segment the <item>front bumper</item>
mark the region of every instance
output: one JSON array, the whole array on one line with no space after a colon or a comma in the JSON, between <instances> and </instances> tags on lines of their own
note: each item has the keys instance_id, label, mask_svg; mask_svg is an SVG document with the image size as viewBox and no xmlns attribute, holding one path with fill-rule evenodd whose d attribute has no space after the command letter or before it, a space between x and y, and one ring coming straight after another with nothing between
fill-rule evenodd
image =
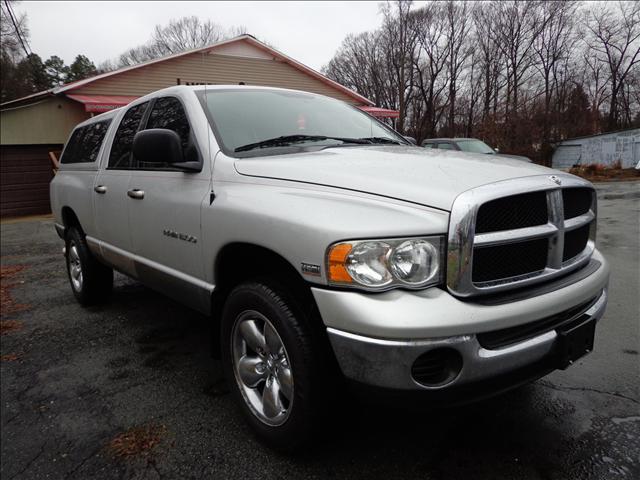
<instances>
[{"instance_id":1,"label":"front bumper","mask_svg":"<svg viewBox=\"0 0 640 480\"><path fill-rule=\"evenodd\" d=\"M593 259L598 267L589 275L559 289L532 297L527 296L511 302L492 304L461 301L441 290L431 289L420 292L392 291L375 295L317 289L312 289L339 365L347 378L372 386L403 390L440 390L494 378L550 358L556 353L557 333L553 328L502 348L488 349L480 344L477 334L518 326L523 326L564 312L595 297L595 302L575 316L588 316L597 322L602 316L606 306L609 268L605 259L596 251ZM412 367L418 358L429 351L443 348L454 349L462 358L462 367L456 376L442 384L428 386L415 380L412 374Z\"/></svg>"}]
</instances>

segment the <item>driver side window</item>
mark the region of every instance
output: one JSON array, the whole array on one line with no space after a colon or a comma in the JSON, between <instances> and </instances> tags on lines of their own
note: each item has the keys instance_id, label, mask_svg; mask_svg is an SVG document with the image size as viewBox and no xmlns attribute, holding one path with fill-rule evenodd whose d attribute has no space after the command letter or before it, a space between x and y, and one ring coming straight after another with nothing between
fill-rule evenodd
<instances>
[{"instance_id":1,"label":"driver side window","mask_svg":"<svg viewBox=\"0 0 640 480\"><path fill-rule=\"evenodd\" d=\"M184 161L199 161L198 153L193 140L190 125L187 116L181 101L174 97L159 97L153 104L146 125L143 129L166 129L174 131L180 138L182 147ZM136 168L143 169L148 169L171 170L171 166L167 164L156 163L152 164L146 164L139 161Z\"/></svg>"}]
</instances>

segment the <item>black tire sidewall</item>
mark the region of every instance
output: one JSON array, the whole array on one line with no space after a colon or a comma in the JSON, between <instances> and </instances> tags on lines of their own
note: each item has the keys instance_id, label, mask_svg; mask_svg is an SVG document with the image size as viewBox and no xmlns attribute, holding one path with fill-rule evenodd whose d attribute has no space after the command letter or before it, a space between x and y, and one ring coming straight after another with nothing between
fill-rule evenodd
<instances>
[{"instance_id":1,"label":"black tire sidewall","mask_svg":"<svg viewBox=\"0 0 640 480\"><path fill-rule=\"evenodd\" d=\"M86 242L84 234L76 227L72 227L67 230L65 237L65 245L66 249L65 262L67 274L72 291L78 302L84 306L92 305L104 301L111 293L113 281L113 271L108 267L98 262L90 251ZM70 250L72 243L76 247L82 271L83 279L82 285L80 290L76 290L73 285L69 266L70 262Z\"/></svg>"},{"instance_id":2,"label":"black tire sidewall","mask_svg":"<svg viewBox=\"0 0 640 480\"><path fill-rule=\"evenodd\" d=\"M296 450L308 442L314 429L317 412L313 390L314 374L313 350L310 333L306 320L291 298L281 286L270 282L249 282L236 287L230 294L225 305L222 320L221 346L223 369L233 395L244 416L257 435L271 447L279 450L290 451ZM276 426L267 425L257 418L246 403L235 378L233 366L232 337L235 322L240 314L248 310L254 310L265 316L273 325L283 341L290 363L294 380L294 398L288 418L282 425Z\"/></svg>"}]
</instances>

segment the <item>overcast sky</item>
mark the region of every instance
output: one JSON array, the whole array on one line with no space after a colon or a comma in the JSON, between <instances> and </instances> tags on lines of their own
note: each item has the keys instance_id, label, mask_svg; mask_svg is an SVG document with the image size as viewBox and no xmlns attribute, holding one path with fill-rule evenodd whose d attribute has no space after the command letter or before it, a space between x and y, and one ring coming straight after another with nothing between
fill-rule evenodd
<instances>
[{"instance_id":1,"label":"overcast sky","mask_svg":"<svg viewBox=\"0 0 640 480\"><path fill-rule=\"evenodd\" d=\"M379 2L176 2L95 2L22 1L15 6L16 13L27 12L31 49L45 60L52 55L58 55L69 65L78 53L88 56L96 65L108 59L113 59L126 50L149 40L155 24L166 24L172 18L195 15L203 19L209 19L225 27L245 26L249 33L268 42L278 50L317 70L329 61L346 35L373 29L380 25Z\"/></svg>"}]
</instances>

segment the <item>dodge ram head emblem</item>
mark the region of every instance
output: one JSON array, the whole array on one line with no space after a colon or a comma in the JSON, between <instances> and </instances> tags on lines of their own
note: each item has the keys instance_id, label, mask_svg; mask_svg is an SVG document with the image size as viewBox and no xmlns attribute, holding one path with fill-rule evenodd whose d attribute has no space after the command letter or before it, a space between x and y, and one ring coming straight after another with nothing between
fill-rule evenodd
<instances>
[{"instance_id":1,"label":"dodge ram head emblem","mask_svg":"<svg viewBox=\"0 0 640 480\"><path fill-rule=\"evenodd\" d=\"M561 185L562 183L561 179L557 176L556 175L552 175L548 177L550 178L549 179L558 185Z\"/></svg>"}]
</instances>

